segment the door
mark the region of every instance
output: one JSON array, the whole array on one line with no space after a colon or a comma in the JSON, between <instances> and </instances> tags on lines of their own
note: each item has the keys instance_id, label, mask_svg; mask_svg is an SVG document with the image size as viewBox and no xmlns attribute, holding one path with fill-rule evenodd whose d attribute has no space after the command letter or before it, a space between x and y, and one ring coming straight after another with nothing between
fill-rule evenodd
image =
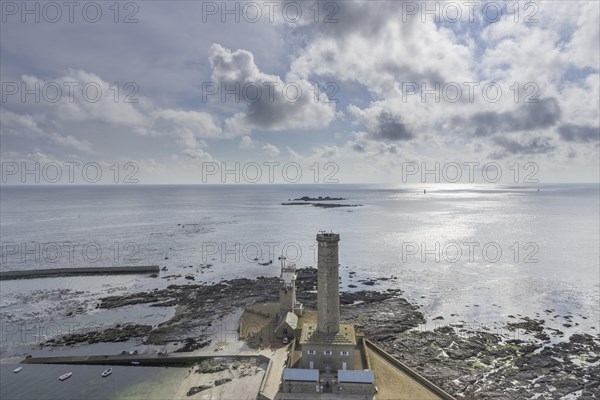
<instances>
[{"instance_id":1,"label":"door","mask_svg":"<svg viewBox=\"0 0 600 400\"><path fill-rule=\"evenodd\" d=\"M345 370L347 369L347 364L348 363L344 362L342 364L342 369Z\"/></svg>"},{"instance_id":2,"label":"door","mask_svg":"<svg viewBox=\"0 0 600 400\"><path fill-rule=\"evenodd\" d=\"M309 362L309 367L310 369L314 369L314 362L312 361Z\"/></svg>"}]
</instances>

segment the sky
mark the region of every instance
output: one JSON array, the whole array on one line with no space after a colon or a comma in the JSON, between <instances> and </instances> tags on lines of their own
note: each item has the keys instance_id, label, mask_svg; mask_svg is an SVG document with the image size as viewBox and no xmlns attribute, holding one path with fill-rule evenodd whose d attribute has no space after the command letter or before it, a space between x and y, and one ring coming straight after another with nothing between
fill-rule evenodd
<instances>
[{"instance_id":1,"label":"sky","mask_svg":"<svg viewBox=\"0 0 600 400\"><path fill-rule=\"evenodd\" d=\"M428 1L287 1L225 2L177 1L69 2L1 1L0 70L2 89L0 116L2 183L274 183L461 183L474 182L516 184L599 182L600 99L599 95L600 3L595 1Z\"/></svg>"}]
</instances>

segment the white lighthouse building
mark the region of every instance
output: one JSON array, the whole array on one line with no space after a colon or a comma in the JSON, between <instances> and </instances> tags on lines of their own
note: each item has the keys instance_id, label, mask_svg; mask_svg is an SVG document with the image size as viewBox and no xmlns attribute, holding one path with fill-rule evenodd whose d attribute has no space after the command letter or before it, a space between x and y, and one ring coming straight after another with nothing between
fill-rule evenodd
<instances>
[{"instance_id":1,"label":"white lighthouse building","mask_svg":"<svg viewBox=\"0 0 600 400\"><path fill-rule=\"evenodd\" d=\"M284 337L293 336L297 327L298 321L298 317L302 315L303 305L296 300L296 283L297 275L295 263L286 263L286 256L280 256L281 266L281 272L280 276L281 286L279 292L279 300L280 306L279 317L275 333L277 337Z\"/></svg>"}]
</instances>

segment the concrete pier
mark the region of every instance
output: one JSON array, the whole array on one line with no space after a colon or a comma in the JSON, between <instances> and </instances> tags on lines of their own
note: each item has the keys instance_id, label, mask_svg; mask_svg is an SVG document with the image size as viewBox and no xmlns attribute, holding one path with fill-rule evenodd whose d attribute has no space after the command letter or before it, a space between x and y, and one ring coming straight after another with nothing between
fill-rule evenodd
<instances>
[{"instance_id":1,"label":"concrete pier","mask_svg":"<svg viewBox=\"0 0 600 400\"><path fill-rule=\"evenodd\" d=\"M119 267L87 267L67 268L45 269L10 271L0 272L0 280L28 279L39 278L57 277L62 276L93 275L133 274L159 273L159 266L121 266Z\"/></svg>"},{"instance_id":2,"label":"concrete pier","mask_svg":"<svg viewBox=\"0 0 600 400\"><path fill-rule=\"evenodd\" d=\"M152 355L128 355L102 355L51 357L33 357L24 359L21 364L58 364L81 365L132 365L132 362L139 363L140 366L158 366L179 365L195 363L205 360L218 358L234 360L239 359L248 359L253 358L268 363L270 359L260 354L230 354L208 355L194 355L190 354L186 355L169 354L164 356Z\"/></svg>"}]
</instances>

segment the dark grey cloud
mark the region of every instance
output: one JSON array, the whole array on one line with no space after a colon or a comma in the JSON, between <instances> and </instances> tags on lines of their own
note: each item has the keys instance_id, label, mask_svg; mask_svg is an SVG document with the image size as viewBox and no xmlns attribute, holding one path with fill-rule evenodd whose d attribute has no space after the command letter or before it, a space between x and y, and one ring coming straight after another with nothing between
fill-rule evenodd
<instances>
[{"instance_id":1,"label":"dark grey cloud","mask_svg":"<svg viewBox=\"0 0 600 400\"><path fill-rule=\"evenodd\" d=\"M386 111L383 111L376 117L375 126L370 132L371 136L376 139L379 139L395 141L401 141L413 139L414 135L408 126L403 122L401 117L390 112Z\"/></svg>"},{"instance_id":2,"label":"dark grey cloud","mask_svg":"<svg viewBox=\"0 0 600 400\"><path fill-rule=\"evenodd\" d=\"M521 155L544 154L552 151L556 148L551 143L550 137L541 136L535 137L525 141L524 143L517 140L510 139L503 136L493 137L493 142L497 145L501 147L501 149L493 153L490 157L497 159L506 157L512 155Z\"/></svg>"},{"instance_id":3,"label":"dark grey cloud","mask_svg":"<svg viewBox=\"0 0 600 400\"><path fill-rule=\"evenodd\" d=\"M74 7L74 23L69 22L69 7L58 1L62 16L56 24L42 20L36 24L32 14L28 15L26 23L21 23L21 14L7 16L0 36L2 80L17 81L23 74L44 77L62 76L69 68L81 69L95 74L112 83L135 82L139 88L139 95L150 98L159 106L192 109L205 109L209 106L203 101L200 91L203 83L210 81L211 66L205 54L215 40L226 46L250 49L271 70L286 70L289 50L266 16L256 23L236 23L234 16L229 15L226 23L222 23L220 15L213 15L203 21L203 1L176 2L165 7L165 2L155 1L121 3L119 16L121 21L128 15L139 21L135 23L114 23L113 2L96 2L102 11L102 16L97 23L86 22L82 17L82 3ZM136 4L139 11L134 13L131 8L124 8L126 4ZM37 10L45 9L45 5L37 3ZM18 2L17 7L22 8L24 3ZM219 2L215 2L219 8L224 6Z\"/></svg>"},{"instance_id":4,"label":"dark grey cloud","mask_svg":"<svg viewBox=\"0 0 600 400\"><path fill-rule=\"evenodd\" d=\"M600 127L596 126L586 126L570 124L566 124L558 127L558 132L561 138L566 141L571 142L582 142L580 143L596 142L600 140Z\"/></svg>"},{"instance_id":5,"label":"dark grey cloud","mask_svg":"<svg viewBox=\"0 0 600 400\"><path fill-rule=\"evenodd\" d=\"M242 132L249 127L256 127L271 130L276 130L306 128L317 128L327 126L334 117L334 103L328 102L323 94L317 100L311 91L309 82L300 80L285 83L279 76L266 74L260 71L254 60L253 54L244 50L232 51L214 43L209 52L209 60L213 68L212 78L220 87L220 91L233 91L229 97L225 97L226 102L242 102L246 104L246 111L235 115L229 121L231 133Z\"/></svg>"},{"instance_id":6,"label":"dark grey cloud","mask_svg":"<svg viewBox=\"0 0 600 400\"><path fill-rule=\"evenodd\" d=\"M468 132L476 136L488 136L499 133L507 133L521 131L527 131L551 127L560 121L561 115L561 109L556 99L553 97L541 99L536 103L525 103L521 105L517 109L505 112L499 112L489 111L476 113L467 119L460 117L456 117L452 119L453 125L459 130Z\"/></svg>"},{"instance_id":7,"label":"dark grey cloud","mask_svg":"<svg viewBox=\"0 0 600 400\"><path fill-rule=\"evenodd\" d=\"M366 151L363 145L356 143L352 145L352 149L357 152L360 153L364 153Z\"/></svg>"},{"instance_id":8,"label":"dark grey cloud","mask_svg":"<svg viewBox=\"0 0 600 400\"><path fill-rule=\"evenodd\" d=\"M431 68L426 68L422 71L418 70L414 65L402 65L396 60L392 61L388 60L382 62L379 68L380 73L386 73L390 75L402 78L401 83L411 84L412 85L408 87L412 89L414 83L418 89L422 84L426 84L426 88L436 87L436 85L440 85L441 88L448 82L442 75L440 71L436 71ZM418 93L421 95L420 88Z\"/></svg>"},{"instance_id":9,"label":"dark grey cloud","mask_svg":"<svg viewBox=\"0 0 600 400\"><path fill-rule=\"evenodd\" d=\"M402 9L402 1L382 1L375 4L368 1L336 1L318 2L320 12L316 13L315 3L306 1L286 0L282 4L282 9L286 7L286 3L294 3L295 8L299 5L302 9L302 22L307 24L294 27L302 29L303 34L334 37L335 38L344 35L359 33L366 36L373 36L378 34L390 17L401 19ZM419 15L410 15L401 26L404 32L405 25L420 22Z\"/></svg>"}]
</instances>

